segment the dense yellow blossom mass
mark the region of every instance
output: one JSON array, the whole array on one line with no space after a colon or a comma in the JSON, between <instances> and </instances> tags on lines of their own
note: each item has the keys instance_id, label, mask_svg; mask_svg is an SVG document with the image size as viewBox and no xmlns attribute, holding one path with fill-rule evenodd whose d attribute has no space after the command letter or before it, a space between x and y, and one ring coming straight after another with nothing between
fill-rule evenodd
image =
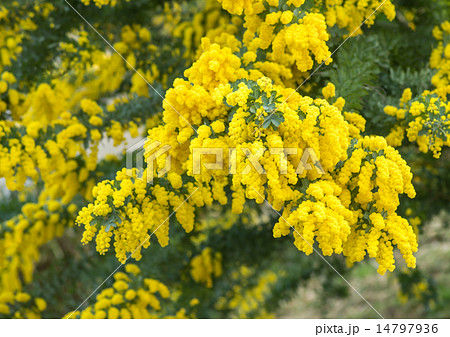
<instances>
[{"instance_id":1,"label":"dense yellow blossom mass","mask_svg":"<svg viewBox=\"0 0 450 337\"><path fill-rule=\"evenodd\" d=\"M405 138L412 142L416 142L421 152L427 153L428 151L432 152L435 158L439 158L444 146L450 146L450 104L448 97L450 93L450 43L448 39L450 36L450 22L446 21L440 27L436 26L433 31L433 35L439 42L437 47L433 49L430 59L430 68L436 70L431 82L436 88L434 91L426 90L415 98L410 88L405 89L399 103L399 107L391 106L386 106L384 112L389 115L396 117L398 121L386 138L389 144L395 147L400 146Z\"/></svg>"},{"instance_id":2,"label":"dense yellow blossom mass","mask_svg":"<svg viewBox=\"0 0 450 337\"><path fill-rule=\"evenodd\" d=\"M142 280L139 278L140 268L132 264L125 265L125 272L118 272L114 274L114 282L112 286L101 291L96 297L96 302L92 305L80 311L69 312L64 318L99 319L114 319L121 318L125 319L172 318L193 318L193 316L187 316L186 309L182 308L172 314L168 314L161 306L161 301L168 302L172 299L169 289L162 283L156 280L147 278ZM131 287L131 283L139 283L138 287Z\"/></svg>"},{"instance_id":3,"label":"dense yellow blossom mass","mask_svg":"<svg viewBox=\"0 0 450 337\"><path fill-rule=\"evenodd\" d=\"M170 151L157 158L155 170L163 169L169 154L171 160L170 187L158 182L149 188L136 174L128 175L125 169L117 173L116 180L101 182L94 190L94 203L84 208L77 218L77 223L85 226L84 244L95 238L98 250L102 255L113 245L119 261L125 261L128 252L136 259L141 258L141 249L149 246L148 236L157 228L155 234L162 247L169 242L169 224L165 220L175 209L177 219L187 233L192 230L195 219L195 209L217 202L221 204L231 203L232 211L240 215L248 199L262 204L266 199L275 210L284 212L273 231L275 238L293 232L296 247L307 254L311 254L315 241L323 255L344 254L350 263L361 261L366 255L377 260L380 274L394 270L393 246L399 247L409 267L416 266L413 253L417 251L417 240L411 225L396 213L400 194L415 196L410 169L398 153L381 137L360 137L366 123L362 117L342 111L342 99L338 99L334 105L323 99L304 96L289 88L289 84L264 76L264 66L248 53L264 52L270 47L266 60L290 68L295 64L300 72L310 70L315 62L332 61L326 43L328 36L325 19L321 14L307 13L301 18L286 12L270 12L263 21L260 14L266 11L261 1L242 2L242 7L223 0L222 6L233 14L243 15L244 35L232 49L206 38L202 39L202 52L192 66L185 71L186 80L177 79L167 92L163 106L163 125L149 130L146 159L155 149L149 145L155 140L170 146ZM192 277L211 286L211 275L217 267L211 268L211 255L206 251L192 260ZM325 98L334 97L334 86L330 83L323 91ZM213 169L206 168L216 164L219 155L224 165ZM233 52L247 53L242 62ZM103 225L106 219L112 219L112 226ZM123 203L131 197L134 203ZM231 191L231 200L227 195L226 190ZM301 2L288 6L301 6Z\"/></svg>"},{"instance_id":4,"label":"dense yellow blossom mass","mask_svg":"<svg viewBox=\"0 0 450 337\"><path fill-rule=\"evenodd\" d=\"M341 28L346 28L351 33L358 34L362 33L361 27L364 22L368 26L374 25L376 14L383 13L391 22L396 16L396 12L394 4L389 0L315 0L316 4L325 8L325 14L328 26L332 26L336 25Z\"/></svg>"},{"instance_id":5,"label":"dense yellow blossom mass","mask_svg":"<svg viewBox=\"0 0 450 337\"><path fill-rule=\"evenodd\" d=\"M46 309L47 305L44 299L38 297L33 299L28 293L20 292L13 292L8 290L4 291L0 294L0 315L4 315L19 319L25 319L23 318L34 319L41 318L41 313Z\"/></svg>"},{"instance_id":6,"label":"dense yellow blossom mass","mask_svg":"<svg viewBox=\"0 0 450 337\"><path fill-rule=\"evenodd\" d=\"M203 283L210 288L213 286L212 276L219 277L222 273L221 258L221 254L216 252L213 256L212 249L208 247L202 251L201 255L196 256L190 261L191 267L191 275L196 282Z\"/></svg>"}]
</instances>

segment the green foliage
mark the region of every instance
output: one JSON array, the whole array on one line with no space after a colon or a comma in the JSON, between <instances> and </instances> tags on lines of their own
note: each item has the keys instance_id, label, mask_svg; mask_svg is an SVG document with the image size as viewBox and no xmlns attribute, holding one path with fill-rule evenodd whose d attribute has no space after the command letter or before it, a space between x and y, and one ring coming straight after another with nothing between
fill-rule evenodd
<instances>
[{"instance_id":1,"label":"green foliage","mask_svg":"<svg viewBox=\"0 0 450 337\"><path fill-rule=\"evenodd\" d=\"M383 49L377 36L369 35L362 35L350 40L339 49L335 58L333 65L323 72L322 76L328 78L336 87L336 95L346 98L345 110L350 111L363 112L363 98L367 96L376 82L377 76L381 73L382 67L386 68L387 52Z\"/></svg>"}]
</instances>

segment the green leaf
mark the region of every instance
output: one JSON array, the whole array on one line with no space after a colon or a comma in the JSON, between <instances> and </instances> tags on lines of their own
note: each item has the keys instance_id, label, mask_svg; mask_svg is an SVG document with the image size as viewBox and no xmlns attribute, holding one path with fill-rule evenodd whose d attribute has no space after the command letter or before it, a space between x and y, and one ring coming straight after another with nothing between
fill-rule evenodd
<instances>
[{"instance_id":1,"label":"green leaf","mask_svg":"<svg viewBox=\"0 0 450 337\"><path fill-rule=\"evenodd\" d=\"M266 93L264 91L263 94L261 97L262 102L264 106L264 107L269 105L269 100Z\"/></svg>"},{"instance_id":2,"label":"green leaf","mask_svg":"<svg viewBox=\"0 0 450 337\"><path fill-rule=\"evenodd\" d=\"M263 122L262 127L264 128L268 128L270 126L271 122L272 122L270 118L268 119L267 119Z\"/></svg>"},{"instance_id":3,"label":"green leaf","mask_svg":"<svg viewBox=\"0 0 450 337\"><path fill-rule=\"evenodd\" d=\"M105 232L109 232L111 228L112 224L110 223L108 223L105 228Z\"/></svg>"},{"instance_id":4,"label":"green leaf","mask_svg":"<svg viewBox=\"0 0 450 337\"><path fill-rule=\"evenodd\" d=\"M253 121L255 119L256 115L257 114L251 114L248 118L247 116L246 122L249 123Z\"/></svg>"},{"instance_id":5,"label":"green leaf","mask_svg":"<svg viewBox=\"0 0 450 337\"><path fill-rule=\"evenodd\" d=\"M97 226L99 224L100 220L100 218L95 218L91 220L90 223L91 226Z\"/></svg>"}]
</instances>

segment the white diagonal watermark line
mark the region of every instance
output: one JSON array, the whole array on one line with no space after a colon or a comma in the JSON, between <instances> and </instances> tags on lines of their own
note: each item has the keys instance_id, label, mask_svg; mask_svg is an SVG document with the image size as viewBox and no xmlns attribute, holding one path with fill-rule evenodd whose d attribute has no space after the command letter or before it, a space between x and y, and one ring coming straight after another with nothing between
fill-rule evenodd
<instances>
[{"instance_id":1,"label":"white diagonal watermark line","mask_svg":"<svg viewBox=\"0 0 450 337\"><path fill-rule=\"evenodd\" d=\"M133 70L152 88L163 100L165 102L189 125L196 133L198 133L196 129L186 120L186 118L177 111L162 95L162 94L157 91L152 84L148 82L146 78L135 69L117 50L112 46L110 42L105 39L84 17L66 0L64 0L80 17L91 29L95 31L95 33L101 37L109 47L113 49L124 61L129 67Z\"/></svg>"},{"instance_id":2,"label":"white diagonal watermark line","mask_svg":"<svg viewBox=\"0 0 450 337\"><path fill-rule=\"evenodd\" d=\"M283 215L278 212L254 187L252 187L259 196L264 199L267 204L289 225L313 250L316 253L327 263L329 267L341 277L347 284L349 286L372 308L383 320L385 318L367 301L365 297L362 296L358 290L351 285L330 263L326 260L324 256L307 241L283 216Z\"/></svg>"},{"instance_id":3,"label":"white diagonal watermark line","mask_svg":"<svg viewBox=\"0 0 450 337\"><path fill-rule=\"evenodd\" d=\"M374 15L384 4L387 0L385 0L362 22L337 48L329 55L329 56L326 60L321 63L299 86L275 109L268 115L258 127L254 130L252 134L253 134L261 128L264 122L268 119L275 113L276 113L281 106L286 103L287 100L315 74L333 55L341 48L343 44L347 42L365 23L368 19Z\"/></svg>"},{"instance_id":4,"label":"white diagonal watermark line","mask_svg":"<svg viewBox=\"0 0 450 337\"><path fill-rule=\"evenodd\" d=\"M198 187L171 213L147 238L126 258L126 260L117 267L104 281L100 283L90 295L73 311L72 312L67 318L68 319L83 306L83 304L87 302L103 285L106 282L123 266L124 266L132 255L140 248L141 248L144 243L147 242L154 233L169 219L171 218L173 214L175 214L178 209L200 188Z\"/></svg>"}]
</instances>

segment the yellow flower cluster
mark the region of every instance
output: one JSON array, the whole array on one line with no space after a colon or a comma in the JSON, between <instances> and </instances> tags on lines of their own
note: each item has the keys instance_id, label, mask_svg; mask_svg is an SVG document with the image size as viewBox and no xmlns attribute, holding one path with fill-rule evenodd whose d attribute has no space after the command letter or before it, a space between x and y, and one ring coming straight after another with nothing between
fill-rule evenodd
<instances>
[{"instance_id":1,"label":"yellow flower cluster","mask_svg":"<svg viewBox=\"0 0 450 337\"><path fill-rule=\"evenodd\" d=\"M349 127L349 132L352 138L359 138L361 134L365 131L366 121L363 116L357 113L344 112L344 116L346 121L350 124Z\"/></svg>"},{"instance_id":2,"label":"yellow flower cluster","mask_svg":"<svg viewBox=\"0 0 450 337\"><path fill-rule=\"evenodd\" d=\"M128 102L128 97L115 98L105 111L96 102L101 95L115 93L125 79L126 67L119 55L98 49L89 43L86 31L76 31L69 35L74 38L72 43L61 44L62 57L61 62L62 74L66 68L69 74L54 79L48 84L40 84L26 93L15 89L18 84L13 74L7 71L2 71L0 85L2 98L7 97L6 103L1 101L2 111L11 110L12 120L8 117L0 122L0 177L6 178L7 188L13 191L22 191L28 177L36 181L42 180L44 187L39 200L56 199L68 205L79 192L88 200L92 200L91 190L98 175L93 173L97 167L99 141L106 135L112 138L116 146L124 141L124 132L128 129L133 137L138 135L138 122L149 122L137 117L134 121L118 121L111 118L115 111L115 105ZM137 68L147 66L141 62L151 62L141 57L137 60L138 52L154 50L156 47L150 43L151 35L148 29L137 25L123 27L120 42L115 43L114 47L126 56L128 62ZM131 91L142 96L148 96L148 84L133 73L131 80ZM11 274L15 274L19 267L21 256L18 252L11 248L5 256L13 262ZM40 247L40 238L26 237L31 242L26 246L34 253L24 252L36 256L35 247ZM98 238L101 252L108 248L108 236ZM186 209L184 225L188 228L194 226L189 214L192 210ZM146 79L151 81L160 74L154 65ZM35 259L23 263L23 268L32 270ZM5 277L5 281L15 285L14 277ZM0 36L1 41L9 37L6 33ZM181 214L185 207L180 207L178 217L183 218ZM177 206L182 200L178 203L174 198L171 203ZM167 234L159 236L163 243ZM11 267L4 267L5 275ZM22 229L19 225L16 232L20 233ZM150 121L149 126L154 125L156 121ZM5 59L4 65L8 66L9 62ZM21 27L16 22L13 27ZM22 234L17 234L19 241ZM44 220L44 228L48 224Z\"/></svg>"},{"instance_id":3,"label":"yellow flower cluster","mask_svg":"<svg viewBox=\"0 0 450 337\"><path fill-rule=\"evenodd\" d=\"M73 225L73 216L78 210L71 200L79 193L88 200L92 200L91 190L98 176L92 172L97 168L97 144L109 128L117 124L104 117L103 109L95 102L101 95L117 90L124 79L125 67L120 57L89 45L86 31L72 31L74 43L61 46L61 67L71 69L67 73L61 68L63 75L25 90L21 82L8 69L21 51L20 43L23 30L32 30L36 27L31 20L23 21L28 15L24 17L13 15L4 17L0 29L0 45L2 61L0 65L0 108L1 112L0 131L0 177L5 178L7 187L10 191L23 191L28 178L42 185L37 203L24 205L21 214L3 222L0 234L0 286L2 290L19 291L32 280L35 265L39 260L41 247L55 237L62 235L66 227ZM34 8L30 15L48 16L54 7L48 2ZM137 123L124 121L118 129L122 132L127 129L136 135ZM114 132L111 137L115 139L124 139L118 132ZM82 49L78 57L73 57L73 52ZM1 7L1 16L8 11Z\"/></svg>"},{"instance_id":4,"label":"yellow flower cluster","mask_svg":"<svg viewBox=\"0 0 450 337\"><path fill-rule=\"evenodd\" d=\"M38 27L34 21L40 18L45 20L55 8L52 3L46 2L34 7L32 11L27 11L19 16L14 14L22 10L23 3L15 1L8 5L8 9L4 6L0 5L0 20L2 24L0 26L0 75L11 67L13 63L23 51L22 42L28 32L36 30ZM10 96L11 104L15 105L14 101L18 98L17 91L10 91ZM2 78L5 81L0 81L0 95L4 93L5 89L6 80ZM5 110L5 102L0 99L0 117Z\"/></svg>"},{"instance_id":5,"label":"yellow flower cluster","mask_svg":"<svg viewBox=\"0 0 450 337\"><path fill-rule=\"evenodd\" d=\"M224 209L219 205L212 205L210 208L213 213L221 214L220 216L207 218L199 218L197 224L196 222L194 231L198 234L197 237L192 239L195 244L200 244L207 239L207 233L219 234L230 229L234 224L240 220L247 226L256 226L260 225L262 220L261 215L257 210L250 208L245 208L241 214L232 213L230 209Z\"/></svg>"},{"instance_id":6,"label":"yellow flower cluster","mask_svg":"<svg viewBox=\"0 0 450 337\"><path fill-rule=\"evenodd\" d=\"M258 2L259 1L251 0L240 0L236 1L230 0L218 0L222 5L223 8L231 14L242 15L245 10L245 13L253 13L254 9L253 8L253 4Z\"/></svg>"},{"instance_id":7,"label":"yellow flower cluster","mask_svg":"<svg viewBox=\"0 0 450 337\"><path fill-rule=\"evenodd\" d=\"M322 89L322 93L325 99L328 100L331 98L335 97L335 87L333 83L329 83Z\"/></svg>"},{"instance_id":8,"label":"yellow flower cluster","mask_svg":"<svg viewBox=\"0 0 450 337\"><path fill-rule=\"evenodd\" d=\"M89 43L87 31L75 31L72 36L72 41L60 43L59 47L61 55L61 72L70 74L72 76L64 80L66 88L73 90L72 94L67 101L73 105L78 104L81 99L88 97L91 99L97 99L100 95L113 92L118 89L123 82L126 71L126 65L117 53L109 53ZM127 45L121 41L114 44L116 51L119 47L116 45Z\"/></svg>"},{"instance_id":9,"label":"yellow flower cluster","mask_svg":"<svg viewBox=\"0 0 450 337\"><path fill-rule=\"evenodd\" d=\"M97 168L99 142L105 135L113 139L116 146L125 141L124 132L128 129L133 137L139 134L137 123L148 122L139 117L129 121L120 118L120 122L111 118L117 103L125 103L129 97L113 98L113 102L105 112L96 102L100 96L115 94L123 82L127 80L126 66L120 56L107 50L102 50L89 43L88 32L76 29L68 34L69 41L61 44L58 48L61 74L47 83L36 84L26 91L12 73L7 71L21 51L20 43L25 31L35 29L36 25L31 21L33 17L45 18L54 10L54 6L49 2L33 7L33 11L23 16L12 15L3 5L0 9L2 20L0 31L0 48L1 52L0 73L0 177L6 179L8 189L14 191L22 191L26 180L30 178L35 182L42 180L44 189L41 195L42 200L62 198L64 203L69 203L77 193L81 193L87 200L93 199L90 192L96 178L93 172ZM143 73L147 81L153 82L156 78L167 77L167 74L161 74L153 60L139 57L139 53L155 51L156 46L151 43L151 34L147 28L137 25L123 26L119 41L113 46L126 57L128 62ZM148 84L133 72L131 79L130 95L148 96ZM20 3L13 3L11 10L23 11ZM101 1L96 4L105 4L109 1Z\"/></svg>"},{"instance_id":10,"label":"yellow flower cluster","mask_svg":"<svg viewBox=\"0 0 450 337\"><path fill-rule=\"evenodd\" d=\"M318 242L319 247L324 255L343 254L350 263L362 261L367 254L379 263L379 273L384 274L386 270L392 271L394 267L393 245L397 245L410 268L415 266L415 259L413 253L417 251L417 238L408 221L398 216L395 212L399 204L398 194L406 193L411 198L415 196L414 188L411 183L412 175L406 163L394 149L388 146L382 137L363 137L353 146L350 157L341 164L337 173L331 173L334 181L323 180L311 183L306 190L306 196L301 199L299 204L291 203L273 229L275 237L289 234L292 227L296 247L307 254L313 253L314 240Z\"/></svg>"},{"instance_id":11,"label":"yellow flower cluster","mask_svg":"<svg viewBox=\"0 0 450 337\"><path fill-rule=\"evenodd\" d=\"M410 270L403 270L402 273L402 278L401 287L398 293L398 297L401 303L406 303L411 300L415 300L419 302L425 303L432 306L436 304L435 300L436 298L436 288L432 281L427 277L415 271L411 272Z\"/></svg>"},{"instance_id":12,"label":"yellow flower cluster","mask_svg":"<svg viewBox=\"0 0 450 337\"><path fill-rule=\"evenodd\" d=\"M407 88L404 91L398 107L392 106L386 106L384 112L389 115L396 117L397 121L386 138L389 144L393 146L400 146L405 138L412 142L417 142L420 151L426 153L430 150L435 158L440 158L443 146L450 146L449 131L450 133L450 103L447 98L450 92L450 44L447 39L450 35L450 22L446 21L440 26L436 26L433 31L434 38L439 41L437 48L434 48L430 57L430 67L437 70L431 81L436 88L432 91L426 90L417 97L413 98L411 89Z\"/></svg>"},{"instance_id":13,"label":"yellow flower cluster","mask_svg":"<svg viewBox=\"0 0 450 337\"><path fill-rule=\"evenodd\" d=\"M313 197L315 201L307 200L303 202L293 211L285 211L287 218L281 218L274 228L274 237L289 234L291 225L294 229L294 243L299 250L304 251L307 255L312 254L315 236L323 255L332 255L333 252L338 254L342 253L342 246L350 233L350 225L354 220L354 216L350 210L343 206L339 197L343 190L337 185L332 182L320 181L310 185L306 191L307 194Z\"/></svg>"},{"instance_id":14,"label":"yellow flower cluster","mask_svg":"<svg viewBox=\"0 0 450 337\"><path fill-rule=\"evenodd\" d=\"M232 318L273 318L261 304L271 295L274 286L278 278L277 274L270 270L263 271L258 273L253 269L246 266L242 266L232 274L233 281L239 281L239 285L234 286L227 297L220 297L215 305L217 309L224 310L231 310L232 314L231 315ZM250 286L250 280L253 281ZM280 272L282 275L284 272Z\"/></svg>"},{"instance_id":15,"label":"yellow flower cluster","mask_svg":"<svg viewBox=\"0 0 450 337\"><path fill-rule=\"evenodd\" d=\"M158 57L158 47L151 42L152 36L150 31L146 28L139 25L127 26L122 27L121 34L121 41L114 44L114 48L124 57L129 65L138 71L134 72L131 77L131 84L130 93L135 93L139 96L149 97L149 87L148 83L152 83L161 76L156 64L152 60L140 57L139 53L143 51L149 51L156 54L155 57Z\"/></svg>"},{"instance_id":16,"label":"yellow flower cluster","mask_svg":"<svg viewBox=\"0 0 450 337\"><path fill-rule=\"evenodd\" d=\"M283 216L273 229L275 237L289 234L292 225L296 248L310 254L315 241L324 255L343 254L351 263L362 260L366 254L378 260L380 273L393 269L392 248L397 245L410 267L415 265L413 254L417 249L417 241L411 226L396 214L400 194L415 195L411 182L412 175L404 160L382 137L361 137L366 122L360 115L342 112L345 100L338 98L332 104L325 99L302 96L283 82L275 83L256 69L257 63L255 54L277 49L290 54L289 68L298 60L299 70L306 71L312 67L312 55L320 63L330 55L325 43L328 38L324 18L315 13L307 13L301 18L295 18L293 13L266 10L262 1L253 1L252 9L236 6L236 11L244 13L244 31L242 41L228 48L205 37L202 41L202 52L195 63L185 71L186 80L177 78L166 94L163 106L163 124L149 130L145 159L154 162L153 171L135 172L119 171L114 181L103 181L93 190L94 202L81 211L76 222L85 227L83 242L87 243L96 237L98 251L104 254L113 243L119 261L125 261L127 251L136 259L140 259L141 247L149 247L148 236L154 231L162 247L168 244L169 222L167 218L175 210L177 220L187 233L194 229L196 209L216 203L223 205L231 203L232 213L242 214L247 200L254 200L260 204L266 200L278 211L283 210ZM192 276L199 282L211 285L214 272L212 251L207 250L192 260ZM137 179L137 174L156 176L151 185ZM324 97L330 100L336 94L331 84L324 89ZM172 165L167 178L158 176L169 160ZM171 149L156 158L152 158L164 145ZM301 6L303 1L290 1L288 6ZM279 1L268 1L269 7L276 7ZM243 62L236 56L236 52L243 55ZM230 2L223 1L222 6L228 6ZM155 148L154 141L162 145Z\"/></svg>"},{"instance_id":17,"label":"yellow flower cluster","mask_svg":"<svg viewBox=\"0 0 450 337\"><path fill-rule=\"evenodd\" d=\"M199 10L198 6L194 6L195 10L191 15L192 19L183 21L182 8L179 3L174 2L170 5L167 3L164 4L164 18L161 18L164 24L164 28L173 36L182 40L182 43L185 50L183 57L187 59L195 59L196 55L202 51L197 49L201 44L201 39L206 36L215 43L227 45L234 51L231 47L237 40L233 36L238 33L238 27L237 23L238 17L233 17L230 22L229 15L221 9L220 3L216 0L205 0L203 9Z\"/></svg>"},{"instance_id":18,"label":"yellow flower cluster","mask_svg":"<svg viewBox=\"0 0 450 337\"><path fill-rule=\"evenodd\" d=\"M137 172L133 170L133 177L127 173L127 169L117 172L115 181L103 181L93 189L93 195L95 199L95 203L83 208L76 219L78 224L84 224L85 230L82 241L85 245L96 236L97 249L102 255L109 249L112 236L114 235L115 241L114 246L117 258L121 261L126 261L126 252L133 252L132 257L138 261L141 257L141 243L143 248L147 248L150 244L149 236L154 233L161 246L166 246L168 242L169 224L167 220L172 209L177 209L176 218L187 232L193 230L194 209L193 205L198 202L198 198L192 198L188 202L184 202L188 195L179 195L157 184L148 190L145 181L137 178ZM124 201L128 198L138 201L135 206ZM195 189L192 183L188 188L188 193L192 193ZM97 225L106 221L109 223L108 227Z\"/></svg>"},{"instance_id":19,"label":"yellow flower cluster","mask_svg":"<svg viewBox=\"0 0 450 337\"><path fill-rule=\"evenodd\" d=\"M3 6L0 6L0 20L4 21L0 27L0 74L7 69L4 68L11 66L13 61L17 59L18 54L22 52L21 42L23 37L20 30L33 30L36 28L35 24L31 21L29 17L21 19L21 22L24 26L16 25L11 21L9 19L10 14L8 9ZM18 4L14 5L17 6Z\"/></svg>"},{"instance_id":20,"label":"yellow flower cluster","mask_svg":"<svg viewBox=\"0 0 450 337\"><path fill-rule=\"evenodd\" d=\"M326 42L329 38L327 31L327 27L324 18L321 14L311 13L298 20L298 23L293 23L283 30L274 38L273 45L273 50L272 57L274 61L279 62L283 59L285 47L291 53L295 61L299 71L305 72L313 68L313 60L309 53L314 55L316 62L321 63L325 61L325 64L330 64L332 60ZM285 12L281 15L280 19L282 22Z\"/></svg>"},{"instance_id":21,"label":"yellow flower cluster","mask_svg":"<svg viewBox=\"0 0 450 337\"><path fill-rule=\"evenodd\" d=\"M392 271L394 267L393 245L397 246L405 259L408 267L415 268L415 260L413 253L417 251L417 238L412 227L407 220L400 217L395 212L399 204L398 194L406 193L411 199L416 195L411 183L412 175L409 168L397 151L387 145L385 140L380 137L364 138L359 141L349 159L343 166L338 176L340 182L348 180L347 185L358 191L352 203L357 203L364 212L357 211L357 222L352 225L352 232L344 246L344 253L350 263L361 261L367 253L371 257L375 257L379 265L378 273L383 274L387 270ZM359 176L349 179L355 171L356 166L360 166L356 173L360 170Z\"/></svg>"},{"instance_id":22,"label":"yellow flower cluster","mask_svg":"<svg viewBox=\"0 0 450 337\"><path fill-rule=\"evenodd\" d=\"M87 130L85 126L75 120L71 120L70 125L65 120L60 123L68 125L56 136L56 141L52 139L46 140L44 130L53 131L53 127L48 128L42 127L39 122L31 122L26 128L26 135L20 136L20 128L15 127L13 123L5 121L0 121L0 134L7 146L0 145L0 176L5 178L8 189L21 191L28 177L35 181L39 178L44 181L45 191L44 195L53 198L62 197L65 203L69 203L79 190L80 184L88 179L88 170L93 171L96 166L96 158L89 158L96 154L95 150L90 156L81 148L79 138L87 137ZM86 161L93 163L86 168L80 168L75 158L81 153ZM93 186L93 179L89 185Z\"/></svg>"},{"instance_id":23,"label":"yellow flower cluster","mask_svg":"<svg viewBox=\"0 0 450 337\"><path fill-rule=\"evenodd\" d=\"M96 302L85 309L81 311L70 312L64 316L64 318L99 319L116 319L120 318L125 319L173 318L190 318L186 315L186 311L183 307L173 315L169 315L161 305L161 301L168 302L171 296L169 289L162 283L154 279L147 278L143 279L139 277L140 272L140 268L133 264L129 264L125 265L125 272L118 272L114 274L114 282L112 287L104 289L96 297Z\"/></svg>"},{"instance_id":24,"label":"yellow flower cluster","mask_svg":"<svg viewBox=\"0 0 450 337\"><path fill-rule=\"evenodd\" d=\"M6 112L7 109L9 109L15 118L16 111L16 107L18 106L21 97L20 93L14 88L16 81L16 77L11 73L6 71L0 74L0 115Z\"/></svg>"},{"instance_id":25,"label":"yellow flower cluster","mask_svg":"<svg viewBox=\"0 0 450 337\"><path fill-rule=\"evenodd\" d=\"M32 319L36 319L41 318L41 313L46 309L47 305L46 301L44 299L37 297L33 299L28 293L20 292L14 292L6 290L7 291L2 290L0 293L0 318Z\"/></svg>"},{"instance_id":26,"label":"yellow flower cluster","mask_svg":"<svg viewBox=\"0 0 450 337\"><path fill-rule=\"evenodd\" d=\"M396 17L395 5L389 0L386 1L382 0L314 0L317 6L324 9L328 27L336 25L340 28L345 28L349 33L355 35L363 33L360 26L365 20L365 24L369 27L374 24L377 12L384 13L388 20L391 21Z\"/></svg>"},{"instance_id":27,"label":"yellow flower cluster","mask_svg":"<svg viewBox=\"0 0 450 337\"><path fill-rule=\"evenodd\" d=\"M400 15L403 15L404 19L406 22L409 28L414 31L416 30L416 23L415 25L414 20L416 17L416 12L415 10L403 9Z\"/></svg>"},{"instance_id":28,"label":"yellow flower cluster","mask_svg":"<svg viewBox=\"0 0 450 337\"><path fill-rule=\"evenodd\" d=\"M450 21L446 21L440 25L442 26L436 26L433 31L433 36L438 42L437 47L433 49L430 59L430 67L437 70L436 74L432 77L432 83L437 89L447 87L450 85L450 44L449 40L450 36Z\"/></svg>"},{"instance_id":29,"label":"yellow flower cluster","mask_svg":"<svg viewBox=\"0 0 450 337\"><path fill-rule=\"evenodd\" d=\"M354 112L347 112L343 111L345 103L345 99L341 97L335 98L336 94L336 89L334 83L328 83L322 90L322 94L327 101L333 104L338 110L342 112L344 118L348 123L349 130L349 134L351 138L357 139L361 138L361 133L365 132L366 122L364 117L358 113Z\"/></svg>"},{"instance_id":30,"label":"yellow flower cluster","mask_svg":"<svg viewBox=\"0 0 450 337\"><path fill-rule=\"evenodd\" d=\"M92 4L93 2L97 7L101 8L103 6L108 6L108 5L113 7L117 5L121 0L92 0ZM82 3L87 6L88 5L91 3L91 0L81 0ZM132 1L130 0L124 0L127 2Z\"/></svg>"},{"instance_id":31,"label":"yellow flower cluster","mask_svg":"<svg viewBox=\"0 0 450 337\"><path fill-rule=\"evenodd\" d=\"M209 31L206 36L213 42L218 44L222 47L229 46L234 53L243 45L247 51L241 55L245 65L252 63L250 71L251 78L255 80L262 76L268 76L277 84L282 84L289 87L296 87L307 77L304 73L312 68L314 60L319 63L324 62L328 64L332 62L331 55L325 42L330 38L327 29L326 18L317 12L322 8L322 1L317 1L312 10L308 13L311 4L304 4L305 0L291 1L280 1L252 0L239 2L233 1L219 1L224 9L230 13L243 16L245 30L242 41L235 37L242 24L235 15L230 22L222 19L217 28ZM344 5L341 1L337 3L324 4L324 12L332 17L334 12L339 12L341 26L351 26L357 22L362 23L368 11L373 11L380 5L380 1L364 2L346 1ZM383 5L382 9L391 21L395 16L395 9L389 0ZM375 15L368 20L369 24L373 23ZM306 92L308 85L301 88ZM256 56L260 55L257 62ZM335 22L328 25L333 26Z\"/></svg>"},{"instance_id":32,"label":"yellow flower cluster","mask_svg":"<svg viewBox=\"0 0 450 337\"><path fill-rule=\"evenodd\" d=\"M201 86L205 90L209 91L217 87L221 84L225 84L229 82L234 82L238 77L237 71L240 66L240 59L235 55L233 55L231 49L227 47L222 48L217 44L210 44L209 39L202 39L202 46L203 52L199 59L191 67L185 71L185 75L193 85ZM175 88L177 86L174 82Z\"/></svg>"},{"instance_id":33,"label":"yellow flower cluster","mask_svg":"<svg viewBox=\"0 0 450 337\"><path fill-rule=\"evenodd\" d=\"M75 86L63 79L53 81L52 85L46 84L41 84L35 89L25 95L11 89L8 92L10 98L8 108L12 110L13 120L0 120L0 177L5 178L8 189L12 191L21 191L28 177L35 181L40 179L45 183L42 198L62 198L63 202L69 203L79 191L90 201L90 190L94 184L95 178L91 173L97 168L99 142L105 134L113 139L116 146L124 142L124 131L128 129L132 136L138 136L137 124L131 120L120 123L111 119L104 123L102 119L105 115L102 108L93 100L84 98L78 94ZM0 90L3 81L9 86L15 82L15 78L10 72L4 72L1 77ZM93 83L89 82L87 87L102 86L102 82ZM18 99L11 99L12 96L24 97L22 101ZM115 99L113 104L125 101ZM110 112L114 109L114 105L109 108ZM75 112L70 114L69 109ZM142 119L136 118L136 122Z\"/></svg>"},{"instance_id":34,"label":"yellow flower cluster","mask_svg":"<svg viewBox=\"0 0 450 337\"><path fill-rule=\"evenodd\" d=\"M450 92L450 85L433 91L425 91L417 98L412 99L412 94L410 89L405 90L399 104L399 108L392 106L386 106L384 112L389 115L396 117L397 122L386 138L389 144L393 146L400 146L406 136L410 142L417 142L420 151L426 153L430 150L435 158L440 157L443 146L450 146L450 140L449 136L450 130L450 102L446 99L447 94L440 96L444 92Z\"/></svg>"},{"instance_id":35,"label":"yellow flower cluster","mask_svg":"<svg viewBox=\"0 0 450 337\"><path fill-rule=\"evenodd\" d=\"M42 246L55 237L59 237L63 235L65 228L73 225L74 221L73 216L68 216L77 211L77 206L73 204L66 206L55 200L51 200L47 202L36 203L27 203L22 208L22 214L19 215L6 221L0 232L0 288L4 291L20 291L24 284L30 283L33 279L34 265L39 261L40 255L39 251Z\"/></svg>"},{"instance_id":36,"label":"yellow flower cluster","mask_svg":"<svg viewBox=\"0 0 450 337\"><path fill-rule=\"evenodd\" d=\"M212 248L208 247L201 252L201 254L196 256L191 259L190 264L191 268L190 272L193 279L198 283L202 283L206 285L206 287L211 288L213 285L213 277L220 277L222 273L222 267L221 263L222 257L220 252L216 252L213 254Z\"/></svg>"},{"instance_id":37,"label":"yellow flower cluster","mask_svg":"<svg viewBox=\"0 0 450 337\"><path fill-rule=\"evenodd\" d=\"M251 61L254 69L250 70L251 78L255 80L260 77L267 76L273 79L276 84L281 84L292 87L297 87L297 83L294 75L311 70L315 61L319 63L326 61L326 65L331 63L330 52L326 43L329 38L325 18L322 14L302 12L300 8L305 1L288 1L283 5L286 10L280 10L279 1L269 1L255 0L244 12L244 25L246 29L243 36L242 43L247 49L244 59L247 63ZM264 61L255 62L257 53L264 55ZM227 1L222 3L224 9L229 10ZM241 11L239 6L233 6L236 10ZM265 9L270 7L270 12Z\"/></svg>"}]
</instances>

